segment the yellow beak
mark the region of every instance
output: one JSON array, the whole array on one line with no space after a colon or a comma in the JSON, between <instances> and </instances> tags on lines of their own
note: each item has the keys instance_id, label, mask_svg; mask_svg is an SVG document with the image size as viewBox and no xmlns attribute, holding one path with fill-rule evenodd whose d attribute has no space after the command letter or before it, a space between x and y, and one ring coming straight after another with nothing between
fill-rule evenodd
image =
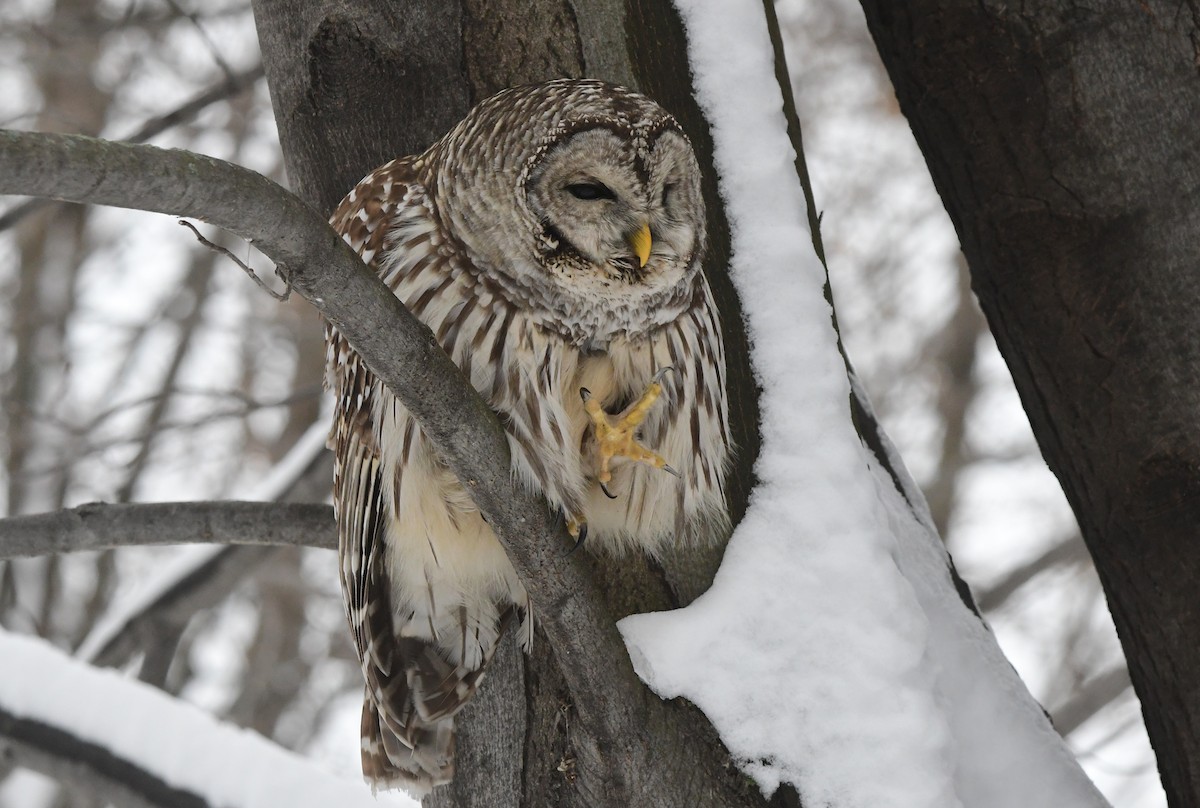
<instances>
[{"instance_id":1,"label":"yellow beak","mask_svg":"<svg viewBox=\"0 0 1200 808\"><path fill-rule=\"evenodd\" d=\"M629 242L639 262L639 268L644 267L649 257L651 251L652 243L651 233L648 224L645 224L629 238Z\"/></svg>"}]
</instances>

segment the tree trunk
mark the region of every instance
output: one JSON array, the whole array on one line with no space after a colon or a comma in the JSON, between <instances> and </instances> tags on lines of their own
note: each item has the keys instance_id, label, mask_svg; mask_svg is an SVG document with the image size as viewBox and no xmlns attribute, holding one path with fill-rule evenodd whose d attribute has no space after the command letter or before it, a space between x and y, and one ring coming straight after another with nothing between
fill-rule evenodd
<instances>
[{"instance_id":1,"label":"tree trunk","mask_svg":"<svg viewBox=\"0 0 1200 808\"><path fill-rule=\"evenodd\" d=\"M862 1L873 35L970 263L974 287L1012 373L1046 460L1060 479L1095 561L1123 645L1171 806L1200 805L1200 566L1200 318L1200 205L1200 7L1195 0L1117 4L1050 2L1028 5L960 0Z\"/></svg>"},{"instance_id":2,"label":"tree trunk","mask_svg":"<svg viewBox=\"0 0 1200 808\"><path fill-rule=\"evenodd\" d=\"M672 111L689 134L703 167L712 165L712 143L707 124L693 98L681 23L668 0L574 3L564 0L406 4L402 12L387 2L255 0L255 17L292 190L323 212L330 212L362 175L396 156L421 152L462 118L473 104L508 86L566 76L600 78L643 90ZM426 799L434 806L624 806L595 783L585 786L571 741L572 705L550 646L539 633L531 656L521 655L510 637L501 644L484 687L459 719L457 780ZM735 523L745 509L757 447L757 403L737 297L724 271L729 255L728 232L712 169L703 177L710 243L705 267L722 312L728 357L732 428L739 451L729 490ZM651 729L661 740L661 765L691 772L693 794L641 794L643 805L765 805L755 786L737 772L716 733L697 709L680 701L668 705L664 726ZM718 550L672 555L656 563L640 557L588 560L615 617L685 605L709 586L722 552ZM644 692L608 694L614 700L657 698ZM785 787L771 804L785 805L795 796Z\"/></svg>"}]
</instances>

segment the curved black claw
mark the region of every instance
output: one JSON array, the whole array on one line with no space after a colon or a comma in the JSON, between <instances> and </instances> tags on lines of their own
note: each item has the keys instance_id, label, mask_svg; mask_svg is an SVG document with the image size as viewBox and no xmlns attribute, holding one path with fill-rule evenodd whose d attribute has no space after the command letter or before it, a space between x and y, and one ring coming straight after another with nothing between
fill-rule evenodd
<instances>
[{"instance_id":1,"label":"curved black claw","mask_svg":"<svg viewBox=\"0 0 1200 808\"><path fill-rule=\"evenodd\" d=\"M617 495L611 493L607 487L605 483L600 483L600 487L603 492L608 498L613 500L617 499Z\"/></svg>"},{"instance_id":2,"label":"curved black claw","mask_svg":"<svg viewBox=\"0 0 1200 808\"><path fill-rule=\"evenodd\" d=\"M572 555L581 547L582 547L587 537L588 531L587 523L586 522L580 525L578 537L574 545L564 556L569 557Z\"/></svg>"},{"instance_id":3,"label":"curved black claw","mask_svg":"<svg viewBox=\"0 0 1200 808\"><path fill-rule=\"evenodd\" d=\"M681 475L678 471L668 464L666 464L661 468L665 471L678 478L681 478Z\"/></svg>"},{"instance_id":4,"label":"curved black claw","mask_svg":"<svg viewBox=\"0 0 1200 808\"><path fill-rule=\"evenodd\" d=\"M581 387L579 392L580 392L581 399L585 402L589 400L592 395L589 389Z\"/></svg>"}]
</instances>

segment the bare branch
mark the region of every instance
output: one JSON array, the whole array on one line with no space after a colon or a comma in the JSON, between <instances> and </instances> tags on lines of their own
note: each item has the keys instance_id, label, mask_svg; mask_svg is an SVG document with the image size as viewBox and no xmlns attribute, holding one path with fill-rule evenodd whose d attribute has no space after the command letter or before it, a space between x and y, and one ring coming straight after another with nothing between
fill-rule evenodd
<instances>
[{"instance_id":1,"label":"bare branch","mask_svg":"<svg viewBox=\"0 0 1200 808\"><path fill-rule=\"evenodd\" d=\"M142 143L172 127L191 119L212 104L227 100L251 87L264 76L264 69L261 63L244 71L227 76L224 80L196 96L176 109L149 120L123 140L130 143Z\"/></svg>"},{"instance_id":2,"label":"bare branch","mask_svg":"<svg viewBox=\"0 0 1200 808\"><path fill-rule=\"evenodd\" d=\"M161 656L169 657L184 629L195 614L220 602L243 580L274 555L277 546L227 546L205 557L191 560L164 576L157 587L131 602L119 604L101 620L79 649L79 655L94 664L116 666L124 664L139 650L145 650L149 656L156 648ZM323 428L315 424L255 492L275 502L303 502L321 498L327 493L332 475L332 456L323 449ZM150 681L152 676L144 662L141 674L144 681Z\"/></svg>"},{"instance_id":3,"label":"bare branch","mask_svg":"<svg viewBox=\"0 0 1200 808\"><path fill-rule=\"evenodd\" d=\"M276 549L270 546L230 546L221 548L172 575L164 588L138 604L131 613L102 619L80 649L80 657L98 666L120 666L140 651L168 645L172 653L167 658L168 663L180 636L190 620L201 610L211 608L224 599L234 587L257 569ZM105 619L113 619L113 624L104 623Z\"/></svg>"},{"instance_id":4,"label":"bare branch","mask_svg":"<svg viewBox=\"0 0 1200 808\"><path fill-rule=\"evenodd\" d=\"M226 75L227 79L232 79L235 73L221 53L215 42L201 22L197 14L181 7L177 0L165 0L172 10L189 21L206 46L214 62L222 72Z\"/></svg>"},{"instance_id":5,"label":"bare branch","mask_svg":"<svg viewBox=\"0 0 1200 808\"><path fill-rule=\"evenodd\" d=\"M174 110L149 120L123 140L130 143L142 143L183 122L189 120L207 107L241 93L264 76L264 69L261 63L245 71L228 76L222 81ZM50 204L50 200L43 198L35 198L14 206L0 215L0 233L15 225L27 216Z\"/></svg>"},{"instance_id":6,"label":"bare branch","mask_svg":"<svg viewBox=\"0 0 1200 808\"><path fill-rule=\"evenodd\" d=\"M558 655L580 719L579 753L619 791L631 786L620 781L634 771L650 780L637 787L650 789L663 770L645 762L653 754L648 737L650 696L635 675L624 645L594 583L583 573L580 560L565 558L565 530L540 497L516 485L512 477L508 443L496 417L439 346L433 336L359 259L315 211L273 182L245 168L193 153L114 143L86 137L0 131L0 192L140 209L205 220L249 240L275 262L287 281L334 325L413 414L445 462L463 484L500 539L536 605L540 621ZM608 701L607 693L641 694L642 698Z\"/></svg>"},{"instance_id":7,"label":"bare branch","mask_svg":"<svg viewBox=\"0 0 1200 808\"><path fill-rule=\"evenodd\" d=\"M54 553L101 550L132 546L157 546L196 543L243 545L288 545L334 549L336 541L332 508L328 505L225 501L140 504L116 504L94 503L46 514L11 517L0 521L0 558L34 557Z\"/></svg>"},{"instance_id":8,"label":"bare branch","mask_svg":"<svg viewBox=\"0 0 1200 808\"><path fill-rule=\"evenodd\" d=\"M925 488L926 499L935 525L944 540L949 540L952 516L958 504L959 491L968 462L966 439L968 414L979 395L980 387L976 369L976 346L986 325L970 287L970 275L961 255L957 262L958 295L954 310L944 328L935 334L927 351L940 370L937 397L937 410L944 426L938 461L933 479Z\"/></svg>"}]
</instances>

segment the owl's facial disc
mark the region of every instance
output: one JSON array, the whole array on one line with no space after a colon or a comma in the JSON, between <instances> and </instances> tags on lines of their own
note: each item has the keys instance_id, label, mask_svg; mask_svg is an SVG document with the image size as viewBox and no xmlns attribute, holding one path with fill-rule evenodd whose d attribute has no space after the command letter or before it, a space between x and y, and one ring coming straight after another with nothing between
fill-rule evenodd
<instances>
[{"instance_id":1,"label":"owl's facial disc","mask_svg":"<svg viewBox=\"0 0 1200 808\"><path fill-rule=\"evenodd\" d=\"M693 159L685 140L672 132L661 135L647 158L637 156L629 139L620 137L610 129L598 128L577 132L546 157L526 184L530 209L539 220L544 251L543 265L553 272L590 275L603 284L618 283L655 286L677 281L679 272L689 263L696 247L695 211L684 207L699 198L697 193L680 194L681 187L697 184Z\"/></svg>"}]
</instances>

